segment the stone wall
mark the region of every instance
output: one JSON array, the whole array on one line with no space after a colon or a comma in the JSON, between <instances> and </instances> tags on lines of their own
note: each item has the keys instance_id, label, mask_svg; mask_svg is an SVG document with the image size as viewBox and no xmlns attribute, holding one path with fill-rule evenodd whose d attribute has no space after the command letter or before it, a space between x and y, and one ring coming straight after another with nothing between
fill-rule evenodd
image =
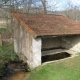
<instances>
[{"instance_id":1,"label":"stone wall","mask_svg":"<svg viewBox=\"0 0 80 80\"><path fill-rule=\"evenodd\" d=\"M37 66L41 65L41 38L37 38L35 39L27 32L28 31L23 28L25 27L23 27L15 20L13 21L15 21L14 32L14 51L18 54L19 58L23 60L23 61L28 63L28 64L31 69Z\"/></svg>"},{"instance_id":2,"label":"stone wall","mask_svg":"<svg viewBox=\"0 0 80 80\"><path fill-rule=\"evenodd\" d=\"M35 39L33 38L32 40L32 44L31 48L32 52L31 55L32 57L31 66L32 64L31 68L33 68L37 66L41 65L41 38L37 38Z\"/></svg>"},{"instance_id":3,"label":"stone wall","mask_svg":"<svg viewBox=\"0 0 80 80\"><path fill-rule=\"evenodd\" d=\"M80 36L76 35L72 36L69 36L57 37L46 38L42 38L42 49L46 48L47 49L52 48L56 48L60 47L72 50L76 52L80 52Z\"/></svg>"},{"instance_id":4,"label":"stone wall","mask_svg":"<svg viewBox=\"0 0 80 80\"><path fill-rule=\"evenodd\" d=\"M61 46L74 51L76 52L80 52L80 36L74 35L75 36L69 36L63 37L61 38L62 42L61 40Z\"/></svg>"},{"instance_id":5,"label":"stone wall","mask_svg":"<svg viewBox=\"0 0 80 80\"><path fill-rule=\"evenodd\" d=\"M42 38L42 49L47 49L52 48L56 48L61 46L60 41L61 40L57 37L53 37L49 38Z\"/></svg>"},{"instance_id":6,"label":"stone wall","mask_svg":"<svg viewBox=\"0 0 80 80\"><path fill-rule=\"evenodd\" d=\"M17 19L14 19L14 23L15 25L13 27L14 31L13 29L14 33L14 50L17 54L18 52L18 34L19 36L18 32L18 28L19 24L18 26L19 23L15 20Z\"/></svg>"}]
</instances>

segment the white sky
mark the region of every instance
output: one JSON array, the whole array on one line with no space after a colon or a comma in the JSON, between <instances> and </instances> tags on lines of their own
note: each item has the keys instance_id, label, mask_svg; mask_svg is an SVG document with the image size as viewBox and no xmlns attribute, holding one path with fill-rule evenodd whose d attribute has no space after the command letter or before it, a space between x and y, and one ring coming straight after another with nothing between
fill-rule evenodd
<instances>
[{"instance_id":1,"label":"white sky","mask_svg":"<svg viewBox=\"0 0 80 80\"><path fill-rule=\"evenodd\" d=\"M80 5L80 0L69 0L75 5Z\"/></svg>"},{"instance_id":2,"label":"white sky","mask_svg":"<svg viewBox=\"0 0 80 80\"><path fill-rule=\"evenodd\" d=\"M68 2L70 2L75 6L80 6L80 0L47 0L48 2L48 9L50 10L54 10L54 6L52 5L56 4L56 6L55 10L64 10L64 9L67 5ZM3 0L0 0L0 4L1 2ZM39 4L39 3L38 2L38 4ZM50 8L50 6L51 6L51 7Z\"/></svg>"},{"instance_id":3,"label":"white sky","mask_svg":"<svg viewBox=\"0 0 80 80\"><path fill-rule=\"evenodd\" d=\"M66 7L68 2L71 2L74 6L79 6L80 5L80 0L47 0L48 1L48 4L50 6L50 5L53 6L53 4L57 4L56 6L57 8L55 10L63 10L65 6ZM59 2L59 3L58 2ZM57 3L58 3L58 4ZM52 9L52 8L51 9Z\"/></svg>"}]
</instances>

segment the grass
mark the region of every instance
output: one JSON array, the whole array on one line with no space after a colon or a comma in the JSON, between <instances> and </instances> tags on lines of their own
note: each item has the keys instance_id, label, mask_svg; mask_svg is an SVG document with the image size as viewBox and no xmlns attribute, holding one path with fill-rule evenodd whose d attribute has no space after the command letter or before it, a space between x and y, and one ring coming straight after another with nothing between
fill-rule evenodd
<instances>
[{"instance_id":1,"label":"grass","mask_svg":"<svg viewBox=\"0 0 80 80\"><path fill-rule=\"evenodd\" d=\"M16 59L17 55L16 54L13 50L13 44L8 44L6 45L0 46L0 63L6 63L10 60L12 60Z\"/></svg>"},{"instance_id":2,"label":"grass","mask_svg":"<svg viewBox=\"0 0 80 80\"><path fill-rule=\"evenodd\" d=\"M66 59L62 61L57 62L48 64L41 66L38 67L33 70L32 71L30 74L30 75L27 80L80 80L80 54L79 56L72 58Z\"/></svg>"},{"instance_id":3,"label":"grass","mask_svg":"<svg viewBox=\"0 0 80 80\"><path fill-rule=\"evenodd\" d=\"M4 32L8 30L5 28L0 28L0 32Z\"/></svg>"},{"instance_id":4,"label":"grass","mask_svg":"<svg viewBox=\"0 0 80 80\"><path fill-rule=\"evenodd\" d=\"M4 76L4 75L6 72L6 65L5 64L12 60L16 60L17 59L17 55L16 54L13 50L13 44L8 44L6 45L0 46L0 76Z\"/></svg>"}]
</instances>

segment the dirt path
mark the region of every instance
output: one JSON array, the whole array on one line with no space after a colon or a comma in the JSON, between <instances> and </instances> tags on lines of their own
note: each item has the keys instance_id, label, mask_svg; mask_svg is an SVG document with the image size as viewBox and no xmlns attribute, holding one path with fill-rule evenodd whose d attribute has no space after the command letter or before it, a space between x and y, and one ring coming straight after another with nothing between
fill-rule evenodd
<instances>
[{"instance_id":1,"label":"dirt path","mask_svg":"<svg viewBox=\"0 0 80 80\"><path fill-rule=\"evenodd\" d=\"M4 78L1 80L26 80L28 78L29 74L29 72L20 72L18 73L17 73L8 78Z\"/></svg>"},{"instance_id":2,"label":"dirt path","mask_svg":"<svg viewBox=\"0 0 80 80\"><path fill-rule=\"evenodd\" d=\"M27 73L21 72L15 74L14 75L7 79L8 80L26 80L29 75L29 73L25 72Z\"/></svg>"}]
</instances>

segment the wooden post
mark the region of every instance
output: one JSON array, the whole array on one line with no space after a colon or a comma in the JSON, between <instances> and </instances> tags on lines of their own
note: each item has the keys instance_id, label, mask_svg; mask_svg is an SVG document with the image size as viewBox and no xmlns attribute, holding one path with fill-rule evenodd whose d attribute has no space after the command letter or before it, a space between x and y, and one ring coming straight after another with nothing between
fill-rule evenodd
<instances>
[{"instance_id":1,"label":"wooden post","mask_svg":"<svg viewBox=\"0 0 80 80\"><path fill-rule=\"evenodd\" d=\"M0 46L2 46L2 42L1 33L0 36Z\"/></svg>"}]
</instances>

